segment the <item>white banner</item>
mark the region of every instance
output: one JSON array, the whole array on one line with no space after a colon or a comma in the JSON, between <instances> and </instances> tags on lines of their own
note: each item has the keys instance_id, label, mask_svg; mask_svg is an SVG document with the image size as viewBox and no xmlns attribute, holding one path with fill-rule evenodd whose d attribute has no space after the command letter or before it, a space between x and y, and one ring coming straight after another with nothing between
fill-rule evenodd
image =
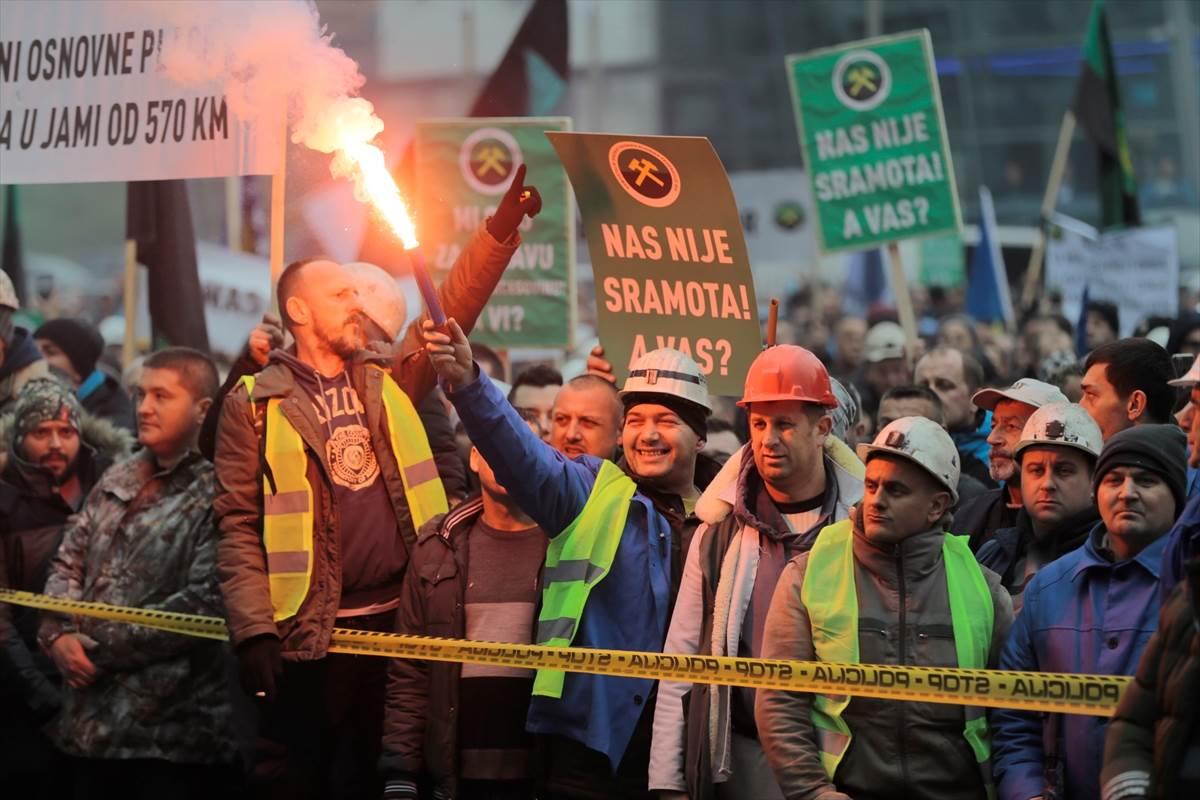
<instances>
[{"instance_id":1,"label":"white banner","mask_svg":"<svg viewBox=\"0 0 1200 800\"><path fill-rule=\"evenodd\" d=\"M185 40L189 51L204 52L206 37L221 35L219 31L180 27L197 0L174 0L158 3L117 0L5 0L0 3L0 182L21 184L197 178L276 173L282 168L285 128L281 98L252 119L239 117L228 103L221 82L184 86L171 80L162 63L163 48Z\"/></svg>"},{"instance_id":2,"label":"white banner","mask_svg":"<svg viewBox=\"0 0 1200 800\"><path fill-rule=\"evenodd\" d=\"M1170 227L1149 227L1102 233L1079 221L1058 214L1054 221L1046 252L1046 289L1061 291L1063 299L1062 312L1069 320L1078 321L1085 284L1091 300L1103 300L1116 304L1119 310L1120 336L1128 337L1141 322L1151 315L1174 317L1178 312L1179 265L1176 228Z\"/></svg>"}]
</instances>

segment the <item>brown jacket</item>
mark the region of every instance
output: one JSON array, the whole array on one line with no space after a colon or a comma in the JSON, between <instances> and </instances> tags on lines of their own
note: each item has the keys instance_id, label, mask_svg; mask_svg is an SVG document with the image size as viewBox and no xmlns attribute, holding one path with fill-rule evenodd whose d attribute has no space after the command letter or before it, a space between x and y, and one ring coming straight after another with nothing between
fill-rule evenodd
<instances>
[{"instance_id":1,"label":"brown jacket","mask_svg":"<svg viewBox=\"0 0 1200 800\"><path fill-rule=\"evenodd\" d=\"M856 799L919 797L983 800L985 791L976 762L963 735L965 721L962 706L853 698L843 715L854 737L831 782L820 763L815 731L810 716L812 694L759 689L756 701L756 719L761 743L787 800L815 800L827 792L840 791ZM930 530L886 549L871 543L858 531L853 538L855 579L859 608L860 663L954 667L957 661L942 552L943 533ZM800 597L810 553L803 553L789 563L778 582L766 623L762 657L809 661L816 659L809 615ZM992 599L994 618L989 665L995 665L1013 620L1011 599L995 574L983 568Z\"/></svg>"},{"instance_id":2,"label":"brown jacket","mask_svg":"<svg viewBox=\"0 0 1200 800\"><path fill-rule=\"evenodd\" d=\"M219 526L218 569L234 645L256 636L275 633L281 638L283 657L292 660L315 660L325 655L341 597L340 523L318 426L311 404L297 386L290 368L272 361L257 377L252 398L257 402L281 397L280 410L297 431L309 450L307 478L314 491L314 561L309 595L293 618L274 624L262 534L262 452L245 386L239 386L224 402L218 431L215 460L217 479L215 510ZM392 376L416 405L430 390L437 379L424 352L418 324L413 324L391 356L360 350L349 366L349 378L366 409L367 426L401 533L410 544L415 538L398 464L391 453L382 404L382 373L367 368L368 364L390 367ZM501 245L481 226L438 291L447 316L454 318L469 333L520 241L517 235Z\"/></svg>"}]
</instances>

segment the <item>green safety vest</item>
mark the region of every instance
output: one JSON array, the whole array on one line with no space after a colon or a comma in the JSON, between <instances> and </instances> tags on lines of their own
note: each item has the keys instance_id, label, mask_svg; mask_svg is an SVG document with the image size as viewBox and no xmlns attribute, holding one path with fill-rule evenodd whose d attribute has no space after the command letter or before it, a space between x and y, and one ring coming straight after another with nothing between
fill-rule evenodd
<instances>
[{"instance_id":1,"label":"green safety vest","mask_svg":"<svg viewBox=\"0 0 1200 800\"><path fill-rule=\"evenodd\" d=\"M825 662L859 664L858 607L855 578L852 523L847 519L821 530L809 555L801 599L809 615L813 643L818 659ZM994 619L992 599L986 580L964 537L946 533L943 542L943 555L958 668L986 669ZM831 780L851 742L852 734L842 715L851 700L849 696L814 695L811 717L819 738L821 762ZM983 709L967 707L964 735L979 765L989 797L995 796L990 766L990 736Z\"/></svg>"},{"instance_id":2,"label":"green safety vest","mask_svg":"<svg viewBox=\"0 0 1200 800\"><path fill-rule=\"evenodd\" d=\"M588 499L578 516L548 546L543 573L542 605L537 621L536 644L566 648L571 645L590 592L609 572L624 529L630 502L636 491L636 485L623 471L610 461L604 460ZM557 670L538 669L532 694L559 699L562 695L565 673Z\"/></svg>"},{"instance_id":3,"label":"green safety vest","mask_svg":"<svg viewBox=\"0 0 1200 800\"><path fill-rule=\"evenodd\" d=\"M280 398L270 398L267 403L263 449L272 482L264 469L262 494L263 500L263 541L266 554L270 593L276 622L292 617L297 613L308 593L313 568L313 490L307 478L308 459L304 441L280 409ZM400 468L405 494L416 531L433 515L448 512L448 504L422 423L411 401L386 372L382 382L382 396L392 451ZM253 403L254 375L241 378Z\"/></svg>"}]
</instances>

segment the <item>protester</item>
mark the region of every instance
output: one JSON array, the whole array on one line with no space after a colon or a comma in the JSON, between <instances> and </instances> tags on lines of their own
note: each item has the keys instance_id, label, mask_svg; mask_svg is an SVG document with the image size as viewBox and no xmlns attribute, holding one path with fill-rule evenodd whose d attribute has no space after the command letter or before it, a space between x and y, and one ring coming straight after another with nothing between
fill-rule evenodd
<instances>
[{"instance_id":1,"label":"protester","mask_svg":"<svg viewBox=\"0 0 1200 800\"><path fill-rule=\"evenodd\" d=\"M856 525L846 520L822 531L811 551L801 555L785 568L767 615L762 656L775 659L974 668L993 666L1012 622L1011 601L996 575L977 565L964 538L944 534L948 513L956 499L958 455L950 436L931 420L909 416L884 427L868 450L864 494ZM857 798L890 797L985 798L990 788L988 731L983 709L760 689L757 693L756 723L766 756L785 797ZM872 635L860 635L860 620L871 620Z\"/></svg>"},{"instance_id":2,"label":"protester","mask_svg":"<svg viewBox=\"0 0 1200 800\"><path fill-rule=\"evenodd\" d=\"M1184 504L1184 436L1175 425L1143 425L1120 432L1105 442L1096 466L1093 485L1101 520L1079 548L1043 567L1025 587L1023 606L1001 656L1001 669L1130 676L1156 627L1160 601L1158 586L1165 536ZM996 751L995 771L1002 799L1021 800L1039 796L1098 797L1105 729L1092 717L995 709L992 713Z\"/></svg>"},{"instance_id":3,"label":"protester","mask_svg":"<svg viewBox=\"0 0 1200 800\"><path fill-rule=\"evenodd\" d=\"M319 796L336 786L343 797L377 797L376 766L381 737L385 666L383 660L327 653L333 627L380 631L391 630L415 530L448 506L423 427L413 405L427 394L436 379L413 326L395 353L364 349L363 306L348 273L332 261L297 261L283 271L277 290L284 326L296 341L292 349L271 351L266 368L230 393L221 412L215 458L217 473L216 515L220 527L219 572L245 693L260 699L263 773L270 790L293 797ZM494 213L475 234L438 290L443 308L473 324L519 242L517 224L541 208L535 188L523 186L523 165ZM301 546L287 535L298 528L305 533Z\"/></svg>"},{"instance_id":4,"label":"protester","mask_svg":"<svg viewBox=\"0 0 1200 800\"><path fill-rule=\"evenodd\" d=\"M1149 642L1137 668L1135 679L1123 694L1115 714L1108 726L1101 777L1102 800L1130 800L1134 798L1172 798L1195 797L1200 793L1200 709L1195 692L1200 683L1200 560L1193 551L1187 561L1187 582L1177 587L1163 606L1157 630Z\"/></svg>"},{"instance_id":5,"label":"protester","mask_svg":"<svg viewBox=\"0 0 1200 800\"><path fill-rule=\"evenodd\" d=\"M1024 587L1040 568L1082 545L1099 518L1092 496L1092 473L1102 447L1101 433L1095 423L1079 405L1053 402L1040 408L1030 416L1012 453L1020 475L1018 486L1022 507L1013 526L996 530L976 552L979 563L1000 575L1002 583L1014 596L1014 610L1019 614Z\"/></svg>"},{"instance_id":6,"label":"protester","mask_svg":"<svg viewBox=\"0 0 1200 800\"><path fill-rule=\"evenodd\" d=\"M508 394L508 400L522 417L538 426L540 435L543 440L549 442L553 431L553 411L555 399L563 384L563 377L559 371L547 365L538 364L528 368L517 375Z\"/></svg>"},{"instance_id":7,"label":"protester","mask_svg":"<svg viewBox=\"0 0 1200 800\"><path fill-rule=\"evenodd\" d=\"M132 438L105 420L93 419L82 409L70 388L56 380L43 377L24 384L12 412L0 419L0 450L6 463L0 475L0 587L40 593L45 585L50 560L59 547L64 524L80 507L106 468L129 451ZM52 661L37 646L38 613L31 609L0 603L0 701L7 713L0 715L0 774L12 780L39 781L49 796L70 794L69 782L64 786L56 749L42 730L61 707L61 682Z\"/></svg>"},{"instance_id":8,"label":"protester","mask_svg":"<svg viewBox=\"0 0 1200 800\"><path fill-rule=\"evenodd\" d=\"M532 740L524 728L534 679L532 671L509 667L399 659L389 660L381 765L387 799L417 798L421 779L427 774L432 796L473 800L516 800L534 797ZM406 575L395 627L399 633L525 644L532 643L543 561L547 550L547 535L515 504L476 449L471 450L471 467L479 475L482 492L450 513L432 518L423 529Z\"/></svg>"},{"instance_id":9,"label":"protester","mask_svg":"<svg viewBox=\"0 0 1200 800\"><path fill-rule=\"evenodd\" d=\"M939 397L930 388L919 386L901 386L892 388L885 393L880 403L878 413L878 423L881 429L901 418L913 416L921 417L934 421L945 429L945 414ZM955 513L955 531L961 530L957 524L958 514L957 510L989 490L983 483L968 474L960 473L957 485L958 504L952 509Z\"/></svg>"},{"instance_id":10,"label":"protester","mask_svg":"<svg viewBox=\"0 0 1200 800\"><path fill-rule=\"evenodd\" d=\"M844 443L852 451L856 448L858 441L866 434L860 397L853 383L844 383L831 376L831 387L838 406L832 410L832 424L830 435Z\"/></svg>"},{"instance_id":11,"label":"protester","mask_svg":"<svg viewBox=\"0 0 1200 800\"><path fill-rule=\"evenodd\" d=\"M1099 347L1118 340L1120 327L1119 322L1119 312L1116 305L1106 301L1092 300L1086 305L1085 324L1085 335L1087 351L1090 352Z\"/></svg>"},{"instance_id":12,"label":"protester","mask_svg":"<svg viewBox=\"0 0 1200 800\"><path fill-rule=\"evenodd\" d=\"M983 371L978 361L968 353L948 347L937 347L927 353L917 362L914 373L914 383L931 389L941 400L945 416L945 427L954 441L960 456L961 471L972 476L989 487L995 486L987 467L989 457L988 432L979 420L980 414L971 398L983 384Z\"/></svg>"},{"instance_id":13,"label":"protester","mask_svg":"<svg viewBox=\"0 0 1200 800\"><path fill-rule=\"evenodd\" d=\"M866 344L867 324L864 318L847 315L838 320L833 329L833 348L834 354L829 367L830 375L840 380L849 380L863 365Z\"/></svg>"},{"instance_id":14,"label":"protester","mask_svg":"<svg viewBox=\"0 0 1200 800\"><path fill-rule=\"evenodd\" d=\"M723 466L735 452L739 451L744 443L739 437L730 423L714 416L709 418L707 425L706 443L701 455L709 457Z\"/></svg>"},{"instance_id":15,"label":"protester","mask_svg":"<svg viewBox=\"0 0 1200 800\"><path fill-rule=\"evenodd\" d=\"M962 502L955 514L954 529L958 534L968 536L972 550L976 552L998 529L1011 528L1016 524L1022 501L1020 489L1020 469L1015 456L1015 451L1029 419L1037 409L1049 404L1068 402L1063 393L1047 383L1029 378L1021 378L1006 388L986 388L975 393L970 400L975 407L992 412L992 426L987 438L989 475L999 486L986 491L975 499Z\"/></svg>"},{"instance_id":16,"label":"protester","mask_svg":"<svg viewBox=\"0 0 1200 800\"><path fill-rule=\"evenodd\" d=\"M1168 383L1174 376L1167 350L1146 339L1121 339L1099 347L1090 353L1085 361L1080 404L1098 424L1106 441L1122 430L1140 424L1163 424L1171 421L1174 393Z\"/></svg>"},{"instance_id":17,"label":"protester","mask_svg":"<svg viewBox=\"0 0 1200 800\"><path fill-rule=\"evenodd\" d=\"M538 644L651 651L661 651L685 548L680 540L686 519L685 499L696 498L695 471L709 411L706 381L693 360L673 349L652 350L634 363L620 395L626 411L621 438L626 459L621 467L586 454L570 459L538 439L471 360L470 346L456 322L449 323L450 336L425 325L427 349L474 444L512 497L551 537L536 636ZM527 728L539 737L541 768L539 796L575 798L648 798L647 772L656 683L644 678L615 678L542 670L536 679ZM600 577L588 584L558 564L566 559L589 564Z\"/></svg>"},{"instance_id":18,"label":"protester","mask_svg":"<svg viewBox=\"0 0 1200 800\"><path fill-rule=\"evenodd\" d=\"M104 341L95 327L79 319L59 318L44 323L33 332L34 339L50 367L56 370L74 386L84 409L93 416L108 419L124 429L133 431L135 427L133 405L117 377L98 363L104 348Z\"/></svg>"},{"instance_id":19,"label":"protester","mask_svg":"<svg viewBox=\"0 0 1200 800\"><path fill-rule=\"evenodd\" d=\"M1186 375L1171 381L1169 385L1189 389L1189 403L1183 412L1188 418L1184 428L1187 434L1188 453L1187 472L1187 504L1167 537L1163 559L1161 579L1161 596L1165 602L1172 591L1184 578L1185 566L1189 552L1200 552L1200 501L1195 499L1200 493L1200 416L1196 411L1200 406L1200 357L1196 357Z\"/></svg>"},{"instance_id":20,"label":"protester","mask_svg":"<svg viewBox=\"0 0 1200 800\"><path fill-rule=\"evenodd\" d=\"M554 396L551 412L551 433L548 441L556 449L571 458L585 454L605 459L614 459L619 444L623 409L619 395L612 383L600 376L585 374L571 379ZM528 393L528 384L522 386L523 392Z\"/></svg>"},{"instance_id":21,"label":"protester","mask_svg":"<svg viewBox=\"0 0 1200 800\"><path fill-rule=\"evenodd\" d=\"M897 323L885 320L877 323L868 330L864 346L864 363L859 373L851 379L859 391L865 413L874 417L881 397L890 388L911 383L912 373L903 330Z\"/></svg>"},{"instance_id":22,"label":"protester","mask_svg":"<svg viewBox=\"0 0 1200 800\"><path fill-rule=\"evenodd\" d=\"M664 647L665 652L708 655L760 656L766 615L778 578L791 557L810 550L821 528L847 517L850 507L862 498L862 482L824 453L837 403L827 371L812 353L795 345L776 345L761 353L750 366L740 404L750 412L751 447L741 452L737 471L724 469L697 503L697 512L704 522L688 552L679 594ZM650 788L669 796L783 798L778 785L765 761L754 721L754 690L664 681L660 685L650 760Z\"/></svg>"},{"instance_id":23,"label":"protester","mask_svg":"<svg viewBox=\"0 0 1200 800\"><path fill-rule=\"evenodd\" d=\"M74 766L76 797L111 797L118 786L122 798L213 798L238 785L230 707L224 675L227 647L222 643L130 624L48 613L38 632L39 645L51 656L66 685L56 739L61 748L80 759ZM218 388L218 375L209 357L188 348L167 348L146 358L137 403L140 452L106 471L77 515L67 525L45 585L45 594L76 600L97 601L150 610L214 616L225 614L216 579L216 528L213 522L213 467L195 450L202 420Z\"/></svg>"},{"instance_id":24,"label":"protester","mask_svg":"<svg viewBox=\"0 0 1200 800\"><path fill-rule=\"evenodd\" d=\"M11 279L0 269L0 414L9 411L22 387L31 380L49 376L48 365L27 330L14 324L14 314L21 308Z\"/></svg>"}]
</instances>

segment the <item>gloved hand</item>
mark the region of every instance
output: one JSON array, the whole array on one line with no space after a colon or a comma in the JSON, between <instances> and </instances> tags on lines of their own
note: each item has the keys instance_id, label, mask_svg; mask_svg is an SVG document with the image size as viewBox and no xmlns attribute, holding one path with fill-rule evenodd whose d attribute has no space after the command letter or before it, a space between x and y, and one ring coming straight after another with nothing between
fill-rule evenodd
<instances>
[{"instance_id":1,"label":"gloved hand","mask_svg":"<svg viewBox=\"0 0 1200 800\"><path fill-rule=\"evenodd\" d=\"M274 700L277 680L282 673L281 650L280 640L274 634L265 634L245 641L237 649L241 687L250 696Z\"/></svg>"},{"instance_id":2,"label":"gloved hand","mask_svg":"<svg viewBox=\"0 0 1200 800\"><path fill-rule=\"evenodd\" d=\"M494 213L487 223L488 232L499 242L506 242L516 231L524 216L535 217L542 209L542 201L536 187L525 186L526 164L520 164L509 187Z\"/></svg>"}]
</instances>

